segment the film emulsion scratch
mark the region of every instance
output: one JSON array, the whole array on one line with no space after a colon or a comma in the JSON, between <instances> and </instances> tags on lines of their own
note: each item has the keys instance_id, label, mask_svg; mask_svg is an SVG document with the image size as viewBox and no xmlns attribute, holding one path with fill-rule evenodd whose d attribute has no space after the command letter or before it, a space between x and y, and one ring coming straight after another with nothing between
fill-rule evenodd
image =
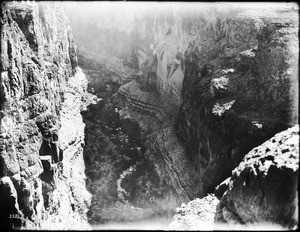
<instances>
[{"instance_id":1,"label":"film emulsion scratch","mask_svg":"<svg viewBox=\"0 0 300 232\"><path fill-rule=\"evenodd\" d=\"M208 3L194 2L136 2L68 1L1 1L0 158L0 229L43 230L286 230L296 230L298 225L299 137L299 66L299 6L295 3L257 2L253 3L231 2Z\"/></svg>"}]
</instances>

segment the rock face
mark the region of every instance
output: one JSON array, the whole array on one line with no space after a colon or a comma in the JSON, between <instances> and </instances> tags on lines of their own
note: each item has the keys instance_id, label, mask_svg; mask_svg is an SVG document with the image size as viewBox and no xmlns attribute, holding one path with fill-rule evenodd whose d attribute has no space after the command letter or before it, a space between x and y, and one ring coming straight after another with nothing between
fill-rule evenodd
<instances>
[{"instance_id":1,"label":"rock face","mask_svg":"<svg viewBox=\"0 0 300 232\"><path fill-rule=\"evenodd\" d=\"M1 32L1 153L0 159L1 181L0 188L1 226L18 228L19 227L53 229L57 228L64 229L79 227L87 228L86 213L90 199L90 195L85 188L85 167L82 154L84 143L84 126L80 112L86 105L83 100L86 94L87 80L77 64L77 56L70 26L63 10L58 3L15 3L2 3Z\"/></svg>"},{"instance_id":2,"label":"rock face","mask_svg":"<svg viewBox=\"0 0 300 232\"><path fill-rule=\"evenodd\" d=\"M224 222L232 224L273 223L291 229L298 225L298 192L299 170L299 127L298 125L276 135L261 145L251 150L244 158L237 168L234 169L230 178L227 182L227 188L222 198L218 205L215 219L218 222ZM219 195L222 194L219 186L217 193L219 189Z\"/></svg>"},{"instance_id":3,"label":"rock face","mask_svg":"<svg viewBox=\"0 0 300 232\"><path fill-rule=\"evenodd\" d=\"M182 101L177 124L178 134L185 142L188 156L194 161L201 177L202 193L211 192L217 183L221 182L242 159L249 150L281 131L297 123L297 106L294 102L297 98L297 91L293 86L298 86L297 75L297 57L293 50L297 47L294 43L297 39L297 18L292 11L278 11L268 12L263 14L259 11L233 9L228 12L215 11L213 15L209 14L196 22L192 19L188 20L196 37L190 44L185 56L185 69L181 95Z\"/></svg>"}]
</instances>

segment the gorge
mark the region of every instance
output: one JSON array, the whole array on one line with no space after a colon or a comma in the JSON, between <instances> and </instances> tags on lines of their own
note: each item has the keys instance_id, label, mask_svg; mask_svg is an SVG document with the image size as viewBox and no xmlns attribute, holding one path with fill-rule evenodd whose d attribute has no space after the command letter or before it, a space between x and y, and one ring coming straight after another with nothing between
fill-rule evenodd
<instances>
[{"instance_id":1,"label":"gorge","mask_svg":"<svg viewBox=\"0 0 300 232\"><path fill-rule=\"evenodd\" d=\"M298 98L299 10L297 4L289 3L267 4L209 3L57 2L4 2L1 8L1 122L0 194L1 227L32 229L100 229L110 225L123 229L135 224L145 229L154 222L164 229L203 229L207 224L216 229L234 225L249 226L264 223L290 229L297 228L298 220L299 131L298 120Z\"/></svg>"}]
</instances>

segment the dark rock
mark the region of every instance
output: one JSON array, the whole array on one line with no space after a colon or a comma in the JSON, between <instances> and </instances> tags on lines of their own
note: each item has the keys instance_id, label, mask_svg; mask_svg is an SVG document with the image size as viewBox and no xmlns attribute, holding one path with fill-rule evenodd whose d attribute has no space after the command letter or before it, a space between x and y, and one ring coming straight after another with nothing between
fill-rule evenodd
<instances>
[{"instance_id":1,"label":"dark rock","mask_svg":"<svg viewBox=\"0 0 300 232\"><path fill-rule=\"evenodd\" d=\"M177 127L178 134L185 142L188 155L200 172L203 185L203 193L212 192L217 184L229 177L232 169L237 166L247 152L275 134L296 124L298 114L295 110L297 96L290 93L293 85L297 86L296 75L288 70L295 70L295 65L296 58L294 53L290 51L293 42L296 38L294 33L296 29L296 25L290 14L278 13L278 16L266 16L269 20L265 22L253 18L251 13L243 13L237 11L235 16L226 19L219 15L217 24L223 25L223 27L211 27L206 25L206 21L199 20L199 34L208 39L204 40L197 40L185 54L185 70L181 93L182 103L178 116ZM216 44L214 38L219 34L224 35ZM187 18L186 21L192 20Z\"/></svg>"},{"instance_id":2,"label":"dark rock","mask_svg":"<svg viewBox=\"0 0 300 232\"><path fill-rule=\"evenodd\" d=\"M215 196L220 200L223 196L224 192L228 189L228 186L230 181L230 177L229 177L216 187L215 192Z\"/></svg>"},{"instance_id":3,"label":"dark rock","mask_svg":"<svg viewBox=\"0 0 300 232\"><path fill-rule=\"evenodd\" d=\"M228 187L223 196L218 207L215 218L217 222L249 224L258 223L271 223L278 224L286 228L291 229L298 225L298 192L299 170L299 125L279 133L261 145L251 150L244 158L237 168L233 170Z\"/></svg>"}]
</instances>

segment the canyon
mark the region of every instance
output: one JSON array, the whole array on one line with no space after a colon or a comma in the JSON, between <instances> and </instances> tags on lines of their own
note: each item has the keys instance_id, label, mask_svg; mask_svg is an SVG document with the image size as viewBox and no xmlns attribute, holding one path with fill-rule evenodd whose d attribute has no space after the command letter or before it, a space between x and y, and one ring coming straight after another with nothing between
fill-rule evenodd
<instances>
[{"instance_id":1,"label":"canyon","mask_svg":"<svg viewBox=\"0 0 300 232\"><path fill-rule=\"evenodd\" d=\"M294 230L298 224L299 130L298 125L298 29L298 8L297 4L249 5L230 3L149 3L47 2L5 2L1 8L1 127L0 190L1 226L5 228L46 229L99 229L99 225L143 223L159 222L164 229L197 229L217 225L253 225L257 223L269 223Z\"/></svg>"}]
</instances>

